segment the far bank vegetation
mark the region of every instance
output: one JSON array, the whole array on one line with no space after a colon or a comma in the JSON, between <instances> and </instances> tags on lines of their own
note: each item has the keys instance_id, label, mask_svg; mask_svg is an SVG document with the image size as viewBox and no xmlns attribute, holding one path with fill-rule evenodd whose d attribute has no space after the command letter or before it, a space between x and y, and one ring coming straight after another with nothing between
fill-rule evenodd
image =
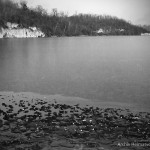
<instances>
[{"instance_id":1,"label":"far bank vegetation","mask_svg":"<svg viewBox=\"0 0 150 150\"><path fill-rule=\"evenodd\" d=\"M54 36L76 36L85 35L89 36L96 35L141 35L139 34L144 33L148 32L148 31L140 26L134 25L122 19L118 19L117 17L113 17L108 15L104 15L82 14L75 14L71 16L70 16L66 13L62 12L58 12L58 10L56 9L52 9L51 13L48 14L46 10L40 6L35 7L37 8L30 8L28 7L26 2L24 1L18 4L13 2L9 0L0 0L0 28L7 28L6 23L8 22L20 24L18 25L23 28L35 27L39 28L42 32L44 32L47 37Z\"/></svg>"}]
</instances>

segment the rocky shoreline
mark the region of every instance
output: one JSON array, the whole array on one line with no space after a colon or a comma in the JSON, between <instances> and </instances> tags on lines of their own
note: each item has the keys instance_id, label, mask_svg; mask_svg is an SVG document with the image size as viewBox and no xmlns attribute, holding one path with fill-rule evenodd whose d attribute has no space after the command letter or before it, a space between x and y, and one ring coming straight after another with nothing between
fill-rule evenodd
<instances>
[{"instance_id":1,"label":"rocky shoreline","mask_svg":"<svg viewBox=\"0 0 150 150\"><path fill-rule=\"evenodd\" d=\"M37 27L31 27L27 28L19 26L19 24L7 22L6 24L6 28L0 28L0 38L30 38L41 37L45 37L45 35L41 30L36 28Z\"/></svg>"},{"instance_id":2,"label":"rocky shoreline","mask_svg":"<svg viewBox=\"0 0 150 150\"><path fill-rule=\"evenodd\" d=\"M36 97L30 99L22 94L19 99L13 94L8 95L2 94L0 96L0 149L3 150L148 150L150 147L150 113L146 112L142 112L134 113L128 109L114 108L103 108L95 107L88 105L84 107L79 104L72 105L59 103L57 100L50 101L45 99L36 98Z\"/></svg>"}]
</instances>

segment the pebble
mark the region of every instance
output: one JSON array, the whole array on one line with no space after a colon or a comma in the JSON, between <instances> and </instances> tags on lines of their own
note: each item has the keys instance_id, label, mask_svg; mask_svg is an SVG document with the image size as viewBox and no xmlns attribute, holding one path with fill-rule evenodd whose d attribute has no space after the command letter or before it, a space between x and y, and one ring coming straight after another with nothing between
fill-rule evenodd
<instances>
[{"instance_id":1,"label":"pebble","mask_svg":"<svg viewBox=\"0 0 150 150\"><path fill-rule=\"evenodd\" d=\"M51 147L47 146L47 147L42 148L42 150L52 150Z\"/></svg>"},{"instance_id":2,"label":"pebble","mask_svg":"<svg viewBox=\"0 0 150 150\"><path fill-rule=\"evenodd\" d=\"M111 144L112 142L112 140L102 139L100 139L100 143L107 145L107 144Z\"/></svg>"},{"instance_id":3,"label":"pebble","mask_svg":"<svg viewBox=\"0 0 150 150\"><path fill-rule=\"evenodd\" d=\"M97 150L105 150L104 147L98 147Z\"/></svg>"},{"instance_id":4,"label":"pebble","mask_svg":"<svg viewBox=\"0 0 150 150\"><path fill-rule=\"evenodd\" d=\"M133 149L125 148L121 148L118 150L131 150Z\"/></svg>"},{"instance_id":5,"label":"pebble","mask_svg":"<svg viewBox=\"0 0 150 150\"><path fill-rule=\"evenodd\" d=\"M75 145L63 140L58 140L60 141L54 141L51 143L51 147L60 147L73 148L74 146Z\"/></svg>"},{"instance_id":6,"label":"pebble","mask_svg":"<svg viewBox=\"0 0 150 150\"><path fill-rule=\"evenodd\" d=\"M62 141L59 145L63 147L72 148L74 147L74 145L69 143L65 141Z\"/></svg>"},{"instance_id":7,"label":"pebble","mask_svg":"<svg viewBox=\"0 0 150 150\"><path fill-rule=\"evenodd\" d=\"M0 120L0 128L3 126L3 122L4 121Z\"/></svg>"},{"instance_id":8,"label":"pebble","mask_svg":"<svg viewBox=\"0 0 150 150\"><path fill-rule=\"evenodd\" d=\"M59 147L60 145L59 146L60 142L56 141L54 141L51 143L51 147Z\"/></svg>"},{"instance_id":9,"label":"pebble","mask_svg":"<svg viewBox=\"0 0 150 150\"><path fill-rule=\"evenodd\" d=\"M5 125L3 125L0 129L0 131L5 131L9 130L9 126Z\"/></svg>"}]
</instances>

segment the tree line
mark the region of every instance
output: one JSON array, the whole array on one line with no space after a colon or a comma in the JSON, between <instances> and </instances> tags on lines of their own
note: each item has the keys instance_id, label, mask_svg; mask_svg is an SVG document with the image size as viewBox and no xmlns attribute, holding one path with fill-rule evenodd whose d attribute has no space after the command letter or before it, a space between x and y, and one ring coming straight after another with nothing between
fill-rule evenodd
<instances>
[{"instance_id":1,"label":"tree line","mask_svg":"<svg viewBox=\"0 0 150 150\"><path fill-rule=\"evenodd\" d=\"M82 14L75 14L71 16L68 16L68 14L63 12L58 12L57 9L52 9L51 13L48 14L46 10L41 7L40 5L35 8L30 8L28 7L26 2L24 1L20 3L15 3L10 0L0 0L0 27L7 28L6 26L6 22L10 22L19 24L20 27L24 27L26 28L34 26L40 29L44 32L47 37L54 36L72 36L87 35L91 36L92 35L97 35L98 33L94 31L101 29L105 32L101 34L114 35L141 35L139 34L149 32L141 26L137 26L130 23L122 19L118 19L117 17L113 17L108 15L104 15ZM121 31L119 30L124 29Z\"/></svg>"},{"instance_id":2,"label":"tree line","mask_svg":"<svg viewBox=\"0 0 150 150\"><path fill-rule=\"evenodd\" d=\"M150 32L150 25L143 25L142 27L148 31Z\"/></svg>"}]
</instances>

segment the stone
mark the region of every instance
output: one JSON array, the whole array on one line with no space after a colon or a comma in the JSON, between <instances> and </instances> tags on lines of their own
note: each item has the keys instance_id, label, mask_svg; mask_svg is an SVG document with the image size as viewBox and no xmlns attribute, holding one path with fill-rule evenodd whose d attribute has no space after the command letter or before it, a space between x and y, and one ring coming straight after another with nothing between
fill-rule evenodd
<instances>
[{"instance_id":1,"label":"stone","mask_svg":"<svg viewBox=\"0 0 150 150\"><path fill-rule=\"evenodd\" d=\"M71 134L75 134L77 131L77 126L75 125L74 125L67 127L67 128L70 133Z\"/></svg>"},{"instance_id":2,"label":"stone","mask_svg":"<svg viewBox=\"0 0 150 150\"><path fill-rule=\"evenodd\" d=\"M51 147L59 147L60 145L59 146L60 142L56 141L54 141L51 143Z\"/></svg>"},{"instance_id":3,"label":"stone","mask_svg":"<svg viewBox=\"0 0 150 150\"><path fill-rule=\"evenodd\" d=\"M3 122L4 121L0 120L0 128L3 126Z\"/></svg>"},{"instance_id":4,"label":"stone","mask_svg":"<svg viewBox=\"0 0 150 150\"><path fill-rule=\"evenodd\" d=\"M63 147L72 148L74 147L74 145L66 141L61 141L61 143L59 145Z\"/></svg>"},{"instance_id":5,"label":"stone","mask_svg":"<svg viewBox=\"0 0 150 150\"><path fill-rule=\"evenodd\" d=\"M0 129L0 131L5 131L9 130L9 126L7 125L3 125Z\"/></svg>"},{"instance_id":6,"label":"stone","mask_svg":"<svg viewBox=\"0 0 150 150\"><path fill-rule=\"evenodd\" d=\"M26 127L22 126L20 126L19 129L21 132L26 132L27 131Z\"/></svg>"},{"instance_id":7,"label":"stone","mask_svg":"<svg viewBox=\"0 0 150 150\"><path fill-rule=\"evenodd\" d=\"M104 147L98 147L97 150L105 150Z\"/></svg>"},{"instance_id":8,"label":"stone","mask_svg":"<svg viewBox=\"0 0 150 150\"><path fill-rule=\"evenodd\" d=\"M51 147L60 147L73 148L74 146L75 145L70 143L65 140L60 140L58 141L54 141L51 143Z\"/></svg>"},{"instance_id":9,"label":"stone","mask_svg":"<svg viewBox=\"0 0 150 150\"><path fill-rule=\"evenodd\" d=\"M118 150L130 150L132 149L126 148L121 148Z\"/></svg>"},{"instance_id":10,"label":"stone","mask_svg":"<svg viewBox=\"0 0 150 150\"><path fill-rule=\"evenodd\" d=\"M84 147L86 147L82 144L77 144L75 145L73 150L83 150Z\"/></svg>"},{"instance_id":11,"label":"stone","mask_svg":"<svg viewBox=\"0 0 150 150\"><path fill-rule=\"evenodd\" d=\"M43 150L51 150L51 147L47 146L43 148L41 149Z\"/></svg>"},{"instance_id":12,"label":"stone","mask_svg":"<svg viewBox=\"0 0 150 150\"><path fill-rule=\"evenodd\" d=\"M21 133L21 132L18 128L14 128L10 130L12 131L10 132L15 133Z\"/></svg>"},{"instance_id":13,"label":"stone","mask_svg":"<svg viewBox=\"0 0 150 150\"><path fill-rule=\"evenodd\" d=\"M91 141L89 143L88 141L86 145L91 148L94 147L98 146L97 145L97 142Z\"/></svg>"},{"instance_id":14,"label":"stone","mask_svg":"<svg viewBox=\"0 0 150 150\"><path fill-rule=\"evenodd\" d=\"M15 28L17 29L11 28L5 28L7 29L2 28L0 34L0 38L15 38L13 37L18 38L22 38L37 37L45 37L45 34L41 31L37 29L35 30L23 28Z\"/></svg>"},{"instance_id":15,"label":"stone","mask_svg":"<svg viewBox=\"0 0 150 150\"><path fill-rule=\"evenodd\" d=\"M100 143L104 144L108 145L106 144L111 144L113 142L111 140L105 139L100 139Z\"/></svg>"},{"instance_id":16,"label":"stone","mask_svg":"<svg viewBox=\"0 0 150 150\"><path fill-rule=\"evenodd\" d=\"M99 150L96 148L84 148L81 150Z\"/></svg>"}]
</instances>

